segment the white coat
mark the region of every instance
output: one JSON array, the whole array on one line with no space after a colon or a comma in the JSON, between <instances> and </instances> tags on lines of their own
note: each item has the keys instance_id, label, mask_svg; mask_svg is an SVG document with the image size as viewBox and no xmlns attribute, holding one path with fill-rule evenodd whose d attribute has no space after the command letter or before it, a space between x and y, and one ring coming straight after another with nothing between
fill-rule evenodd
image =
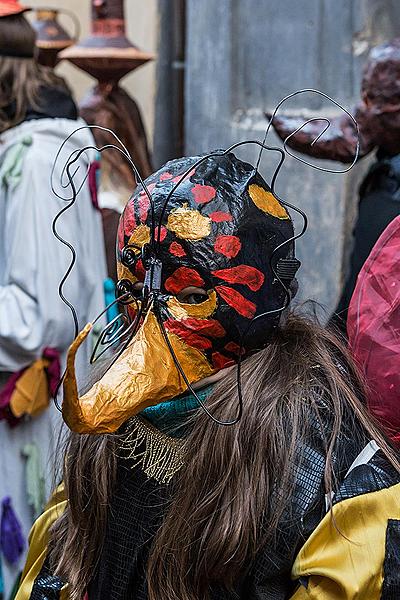
<instances>
[{"instance_id":1,"label":"white coat","mask_svg":"<svg viewBox=\"0 0 400 600\"><path fill-rule=\"evenodd\" d=\"M56 239L52 231L53 218L67 203L56 197L51 189L50 180L52 167L58 150L64 140L78 127L84 125L83 121L44 118L25 122L0 135L0 375L20 370L41 356L45 347L58 348L64 360L66 351L74 336L73 320L69 309L59 297L58 287L71 259L71 252ZM79 193L75 206L62 215L58 223L58 231L76 250L76 263L64 287L64 294L77 310L80 327L96 317L104 308L103 282L106 276L103 235L100 214L93 206L87 181ZM52 405L45 413L11 430L6 422L0 422L0 499L9 494L27 536L32 520L32 515L27 502L24 474L24 462L20 452L24 445L33 441L39 446L48 491L50 487L55 442L61 425L61 417ZM71 188L62 189L62 170L67 157L73 151L94 143L90 131L83 129L71 138L57 162L53 178L58 192L67 198L71 196ZM86 172L88 163L95 158L91 150L82 156L75 165L80 166L75 181L78 188ZM3 564L6 587L8 590L18 568L10 569ZM81 357L81 368L86 361L86 357ZM64 173L63 182L68 182Z\"/></svg>"}]
</instances>

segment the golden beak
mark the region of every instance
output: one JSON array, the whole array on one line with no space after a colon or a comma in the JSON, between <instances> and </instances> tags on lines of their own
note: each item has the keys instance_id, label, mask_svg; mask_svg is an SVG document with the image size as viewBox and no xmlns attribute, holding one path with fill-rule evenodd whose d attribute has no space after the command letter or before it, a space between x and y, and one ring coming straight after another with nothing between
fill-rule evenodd
<instances>
[{"instance_id":1,"label":"golden beak","mask_svg":"<svg viewBox=\"0 0 400 600\"><path fill-rule=\"evenodd\" d=\"M187 387L175 364L154 313L149 311L135 337L101 379L95 383L89 391L79 398L75 372L75 357L78 349L87 337L92 328L92 324L88 324L72 343L68 352L66 372L63 385L64 393L62 412L64 420L72 431L79 433L110 433L115 431L128 419L147 407L175 397L185 391ZM194 383L214 373L215 369L210 364L203 353L187 344L174 334L168 332L168 338L183 371L190 382Z\"/></svg>"}]
</instances>

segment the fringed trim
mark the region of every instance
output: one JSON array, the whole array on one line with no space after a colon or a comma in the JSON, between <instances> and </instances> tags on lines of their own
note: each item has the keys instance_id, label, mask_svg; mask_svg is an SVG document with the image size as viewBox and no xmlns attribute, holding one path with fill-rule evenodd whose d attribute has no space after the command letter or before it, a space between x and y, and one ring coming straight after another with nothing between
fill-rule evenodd
<instances>
[{"instance_id":1,"label":"fringed trim","mask_svg":"<svg viewBox=\"0 0 400 600\"><path fill-rule=\"evenodd\" d=\"M172 438L163 433L139 417L134 417L129 420L127 432L120 446L125 458L132 461L132 468L138 467L145 473L148 478L154 479L161 484L168 484L176 473L181 469L184 464L184 440Z\"/></svg>"}]
</instances>

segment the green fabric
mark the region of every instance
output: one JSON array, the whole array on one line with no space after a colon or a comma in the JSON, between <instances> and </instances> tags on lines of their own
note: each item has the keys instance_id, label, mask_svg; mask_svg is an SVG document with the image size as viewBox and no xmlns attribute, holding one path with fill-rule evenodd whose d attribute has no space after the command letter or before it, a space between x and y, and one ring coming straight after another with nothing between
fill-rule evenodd
<instances>
[{"instance_id":1,"label":"green fabric","mask_svg":"<svg viewBox=\"0 0 400 600\"><path fill-rule=\"evenodd\" d=\"M23 169L23 163L26 151L33 141L31 136L27 136L19 142L11 146L6 153L5 157L0 169L0 180L2 184L11 189L17 186L21 180Z\"/></svg>"},{"instance_id":2,"label":"green fabric","mask_svg":"<svg viewBox=\"0 0 400 600\"><path fill-rule=\"evenodd\" d=\"M173 437L183 437L185 434L185 425L189 414L194 410L198 409L199 404L195 396L191 393L187 393L176 398L170 401L163 402L154 406L151 406L143 410L140 415L148 421L155 427L161 431L167 433ZM213 384L201 389L195 391L201 401L205 402L210 395L213 389Z\"/></svg>"},{"instance_id":3,"label":"green fabric","mask_svg":"<svg viewBox=\"0 0 400 600\"><path fill-rule=\"evenodd\" d=\"M22 450L22 454L26 459L26 472L25 470L26 483L27 501L32 509L34 520L42 513L46 501L45 482L42 469L39 450L35 443L25 444Z\"/></svg>"}]
</instances>

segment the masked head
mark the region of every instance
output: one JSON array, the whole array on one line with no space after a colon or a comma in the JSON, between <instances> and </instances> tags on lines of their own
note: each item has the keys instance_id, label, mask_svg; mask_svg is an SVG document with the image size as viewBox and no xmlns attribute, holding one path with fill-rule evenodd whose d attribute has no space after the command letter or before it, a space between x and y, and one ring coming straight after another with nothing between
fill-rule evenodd
<instances>
[{"instance_id":1,"label":"masked head","mask_svg":"<svg viewBox=\"0 0 400 600\"><path fill-rule=\"evenodd\" d=\"M293 224L286 210L252 166L239 160L232 154L208 158L193 168L199 156L172 161L146 180L145 184L152 197L154 215L146 193L140 185L121 216L117 245L119 286L137 297L138 303L129 305L130 316L134 319L142 302L143 286L147 295L149 286L154 288L137 332L128 347L105 375L73 408L71 402L65 416L73 429L100 431L110 431L147 406L176 397L188 388L175 364L168 341L189 382L193 384L237 361L241 346L244 356L268 344L272 332L278 325L287 294L276 272L288 287L298 265L294 257ZM92 425L77 407L90 406ZM188 170L187 175L167 201L170 192ZM271 313L260 319L253 319L263 313ZM86 426L80 426L83 416Z\"/></svg>"}]
</instances>

